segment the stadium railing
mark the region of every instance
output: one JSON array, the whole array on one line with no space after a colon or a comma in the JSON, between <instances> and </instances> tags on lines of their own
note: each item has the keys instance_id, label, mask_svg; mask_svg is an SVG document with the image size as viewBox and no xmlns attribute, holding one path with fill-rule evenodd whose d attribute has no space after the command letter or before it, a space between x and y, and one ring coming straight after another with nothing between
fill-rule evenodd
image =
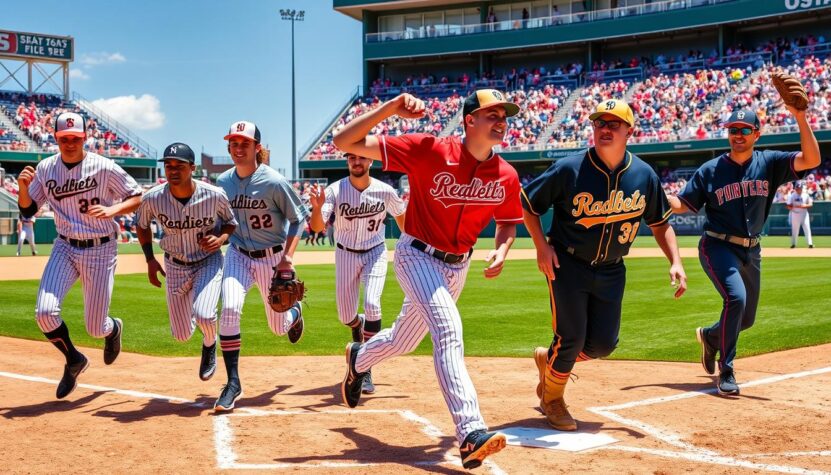
<instances>
[{"instance_id":1,"label":"stadium railing","mask_svg":"<svg viewBox=\"0 0 831 475\"><path fill-rule=\"evenodd\" d=\"M820 59L823 59L831 55L831 43L823 43L795 48L794 50L785 52L782 59L789 62L794 60L804 58L810 56L814 56Z\"/></svg>"},{"instance_id":2,"label":"stadium railing","mask_svg":"<svg viewBox=\"0 0 831 475\"><path fill-rule=\"evenodd\" d=\"M668 0L657 2L606 9L563 14L546 17L538 17L525 20L515 19L485 23L465 25L431 25L399 31L369 33L365 35L365 43L372 43L464 35L547 27L577 23L617 19L622 17L652 14L732 2L737 0Z\"/></svg>"},{"instance_id":3,"label":"stadium railing","mask_svg":"<svg viewBox=\"0 0 831 475\"><path fill-rule=\"evenodd\" d=\"M608 82L620 80L628 81L635 80L640 81L644 79L644 70L640 66L635 68L625 68L602 71L590 71L583 74L584 84L588 82Z\"/></svg>"}]
</instances>

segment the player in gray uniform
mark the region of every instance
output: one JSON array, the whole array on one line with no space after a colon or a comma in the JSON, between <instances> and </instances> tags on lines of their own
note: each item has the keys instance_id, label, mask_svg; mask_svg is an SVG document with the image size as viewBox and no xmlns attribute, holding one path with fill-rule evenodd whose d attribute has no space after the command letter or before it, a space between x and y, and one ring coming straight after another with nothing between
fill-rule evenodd
<instances>
[{"instance_id":1,"label":"player in gray uniform","mask_svg":"<svg viewBox=\"0 0 831 475\"><path fill-rule=\"evenodd\" d=\"M62 113L56 120L55 133L60 153L41 160L35 169L27 165L18 177L19 189L18 205L23 216L33 216L46 201L54 212L58 235L41 280L36 303L36 320L41 331L65 355L66 361L63 375L56 392L57 399L65 397L75 389L78 376L89 366L89 361L71 342L68 329L61 317L61 303L74 282L81 278L84 299L84 316L87 333L96 338L105 338L104 364L112 364L120 352L123 325L120 319L108 316L114 278L118 226L112 218L117 215L131 213L139 206L142 190L132 177L110 159L84 150L85 124L83 117L75 113Z\"/></svg>"},{"instance_id":2,"label":"player in gray uniform","mask_svg":"<svg viewBox=\"0 0 831 475\"><path fill-rule=\"evenodd\" d=\"M400 229L404 230L404 219L405 205L392 187L369 176L372 159L347 153L348 177L337 181L324 190L315 184L310 191L310 203L312 210L310 224L313 232L320 232L333 214L337 248L335 252L337 308L340 321L352 329L352 341L360 343L367 341L381 330L381 299L387 272L387 260L385 242L385 221L387 213L395 217ZM375 388L370 370L363 380L362 392L369 394L375 393ZM361 282L365 289L364 308L365 314L357 314Z\"/></svg>"},{"instance_id":3,"label":"player in gray uniform","mask_svg":"<svg viewBox=\"0 0 831 475\"><path fill-rule=\"evenodd\" d=\"M16 256L20 256L22 245L24 241L27 241L31 249L32 256L38 255L35 244L34 223L36 219L35 216L23 216L21 213L18 217L18 223L17 227L18 239Z\"/></svg>"},{"instance_id":4,"label":"player in gray uniform","mask_svg":"<svg viewBox=\"0 0 831 475\"><path fill-rule=\"evenodd\" d=\"M308 213L286 179L268 165L262 163L265 152L260 144L260 132L254 123L241 121L233 124L225 138L228 142L228 149L235 166L219 176L217 182L226 192L238 224L225 257L222 286L222 313L220 319L220 340L228 381L215 405L217 412L233 409L235 401L243 394L238 371L238 363L241 342L240 320L246 294L253 284L257 285L264 303L269 327L277 335L287 335L291 344L299 341L303 332L303 319L299 301L289 312L276 312L268 305L269 284L275 272L294 273L292 258Z\"/></svg>"},{"instance_id":5,"label":"player in gray uniform","mask_svg":"<svg viewBox=\"0 0 831 475\"><path fill-rule=\"evenodd\" d=\"M172 335L178 341L189 341L198 325L203 335L203 344L199 376L204 382L212 377L216 368L216 335L217 305L220 297L223 259L219 248L229 239L237 224L224 191L220 188L191 178L195 170L194 153L190 147L182 143L174 143L165 148L162 160L168 182L157 186L145 193L137 213L137 235L148 263L148 277L151 284L160 288L159 273L166 277L167 302ZM151 223L153 219L164 229L164 236L160 242L165 258L165 272L153 255Z\"/></svg>"}]
</instances>

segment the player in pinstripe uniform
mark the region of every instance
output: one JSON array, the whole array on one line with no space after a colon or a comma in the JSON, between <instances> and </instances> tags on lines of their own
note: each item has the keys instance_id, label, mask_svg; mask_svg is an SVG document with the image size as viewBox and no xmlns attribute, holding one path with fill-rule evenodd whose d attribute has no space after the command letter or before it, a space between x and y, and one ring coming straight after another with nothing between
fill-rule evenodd
<instances>
[{"instance_id":1,"label":"player in pinstripe uniform","mask_svg":"<svg viewBox=\"0 0 831 475\"><path fill-rule=\"evenodd\" d=\"M387 272L387 262L385 242L385 221L387 213L395 217L400 229L404 230L404 219L405 205L392 187L368 175L372 160L352 154L347 154L348 177L337 181L324 190L317 185L313 186L310 192L310 203L312 210L310 222L313 232L321 232L333 213L336 243L336 289L338 314L341 322L352 329L352 341L363 343L381 330L381 299ZM376 390L369 371L363 381L363 392L370 395ZM365 289L364 304L365 315L357 313L362 281Z\"/></svg>"},{"instance_id":2,"label":"player in pinstripe uniform","mask_svg":"<svg viewBox=\"0 0 831 475\"><path fill-rule=\"evenodd\" d=\"M75 113L62 113L56 120L55 133L60 153L42 160L35 169L26 166L18 178L20 188L18 205L23 216L33 216L46 201L55 213L55 221L59 237L56 241L41 280L36 303L36 317L38 325L45 335L66 357L66 365L55 396L64 398L76 388L77 378L89 365L88 359L74 347L68 329L61 317L61 305L72 284L80 278L83 287L85 328L92 337L105 338L104 364L112 364L121 351L122 320L108 316L116 262L116 236L118 229L113 216L130 213L139 206L142 191L134 179L110 159L84 150L85 124L83 117Z\"/></svg>"},{"instance_id":3,"label":"player in pinstripe uniform","mask_svg":"<svg viewBox=\"0 0 831 475\"><path fill-rule=\"evenodd\" d=\"M20 256L22 245L24 241L28 241L33 256L38 254L37 253L35 242L34 223L36 219L35 216L23 216L21 213L18 217L18 242L16 255Z\"/></svg>"},{"instance_id":4,"label":"player in pinstripe uniform","mask_svg":"<svg viewBox=\"0 0 831 475\"><path fill-rule=\"evenodd\" d=\"M271 280L275 272L295 272L292 259L308 212L286 179L268 165L262 163L265 151L260 144L260 131L252 122L240 121L233 124L225 137L235 167L220 175L217 182L226 192L238 223L225 257L222 286L222 313L220 319L220 342L228 379L215 405L217 411L233 410L236 399L242 395L242 388L238 372L238 363L241 341L240 322L245 296L252 285L257 284L264 302L269 328L277 335L287 334L290 343L296 343L302 336L304 323L299 302L287 312L276 312L269 305L268 296Z\"/></svg>"},{"instance_id":5,"label":"player in pinstripe uniform","mask_svg":"<svg viewBox=\"0 0 831 475\"><path fill-rule=\"evenodd\" d=\"M564 401L564 392L574 363L610 355L617 345L626 275L623 259L637 235L642 219L648 225L661 249L670 262L670 283L678 286L674 295L677 299L686 291L686 277L678 251L675 234L668 222L671 211L657 175L651 167L626 149L635 121L631 108L622 99L601 102L591 116L595 146L560 159L523 189L524 221L537 250L538 268L546 277L549 292L553 339L549 348L536 348L534 357L539 374L537 390L541 408L551 426L559 430L576 431L577 426ZM539 217L553 207L554 215L549 231L544 235Z\"/></svg>"},{"instance_id":6,"label":"player in pinstripe uniform","mask_svg":"<svg viewBox=\"0 0 831 475\"><path fill-rule=\"evenodd\" d=\"M163 159L167 183L156 186L144 195L137 213L137 235L148 263L148 278L152 285L160 287L158 272L166 277L166 292L172 336L179 341L188 341L198 325L204 335L199 375L204 382L212 377L216 368L216 308L220 297L223 259L219 248L229 239L237 224L224 191L220 188L192 179L195 157L190 147L182 143L174 143L165 148ZM165 232L159 245L165 253L165 272L153 255L151 223L155 219Z\"/></svg>"},{"instance_id":7,"label":"player in pinstripe uniform","mask_svg":"<svg viewBox=\"0 0 831 475\"><path fill-rule=\"evenodd\" d=\"M505 435L488 431L479 409L477 394L465 366L461 317L456 304L465 282L473 247L479 235L493 218L496 222L495 246L486 259L490 264L484 271L485 278L496 278L500 273L522 217L519 180L515 169L492 151L493 146L501 143L507 129L507 117L517 114L520 108L498 91L487 89L475 92L465 100L463 108L465 138L453 137L440 138L425 134L407 134L396 137L368 135L377 124L394 115L404 118L415 118L424 115L424 102L408 94L404 94L353 120L335 136L335 144L345 152L381 160L384 170L407 173L411 188L404 231L396 247L394 267L405 296L402 310L392 328L380 332L364 344L352 343L347 347L347 370L342 386L342 397L351 408L360 401L362 380L369 369L388 358L413 351L429 330L433 341L435 370L446 402L455 424L463 466L468 469L478 467L486 457L503 449L506 443Z\"/></svg>"}]
</instances>

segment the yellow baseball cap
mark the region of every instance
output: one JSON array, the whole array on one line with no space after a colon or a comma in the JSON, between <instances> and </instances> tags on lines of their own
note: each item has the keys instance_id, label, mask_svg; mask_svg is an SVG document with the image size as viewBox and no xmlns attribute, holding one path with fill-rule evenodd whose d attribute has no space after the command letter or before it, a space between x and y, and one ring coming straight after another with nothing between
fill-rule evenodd
<instances>
[{"instance_id":1,"label":"yellow baseball cap","mask_svg":"<svg viewBox=\"0 0 831 475\"><path fill-rule=\"evenodd\" d=\"M619 118L625 122L631 127L634 126L634 114L631 108L624 100L618 99L610 99L599 103L594 113L589 116L589 120L594 120L605 114L613 115Z\"/></svg>"},{"instance_id":2,"label":"yellow baseball cap","mask_svg":"<svg viewBox=\"0 0 831 475\"><path fill-rule=\"evenodd\" d=\"M501 105L505 110L508 118L515 115L521 110L518 105L508 100L502 92L494 89L482 89L476 91L465 99L463 106L463 116L466 116L479 110L493 107Z\"/></svg>"}]
</instances>

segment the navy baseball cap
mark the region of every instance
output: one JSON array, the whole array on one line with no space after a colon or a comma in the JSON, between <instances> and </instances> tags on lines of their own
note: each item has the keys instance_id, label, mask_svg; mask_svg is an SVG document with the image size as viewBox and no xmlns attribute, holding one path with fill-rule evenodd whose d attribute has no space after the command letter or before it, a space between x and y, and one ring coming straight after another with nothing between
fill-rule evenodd
<instances>
[{"instance_id":1,"label":"navy baseball cap","mask_svg":"<svg viewBox=\"0 0 831 475\"><path fill-rule=\"evenodd\" d=\"M760 122L756 114L752 110L746 109L737 109L732 113L727 121L724 125L724 127L744 126L748 126L756 129L760 129Z\"/></svg>"},{"instance_id":2,"label":"navy baseball cap","mask_svg":"<svg viewBox=\"0 0 831 475\"><path fill-rule=\"evenodd\" d=\"M165 148L163 155L163 158L159 159L160 162L167 160L176 160L191 163L195 163L195 157L194 153L190 147L183 143L173 143Z\"/></svg>"}]
</instances>

